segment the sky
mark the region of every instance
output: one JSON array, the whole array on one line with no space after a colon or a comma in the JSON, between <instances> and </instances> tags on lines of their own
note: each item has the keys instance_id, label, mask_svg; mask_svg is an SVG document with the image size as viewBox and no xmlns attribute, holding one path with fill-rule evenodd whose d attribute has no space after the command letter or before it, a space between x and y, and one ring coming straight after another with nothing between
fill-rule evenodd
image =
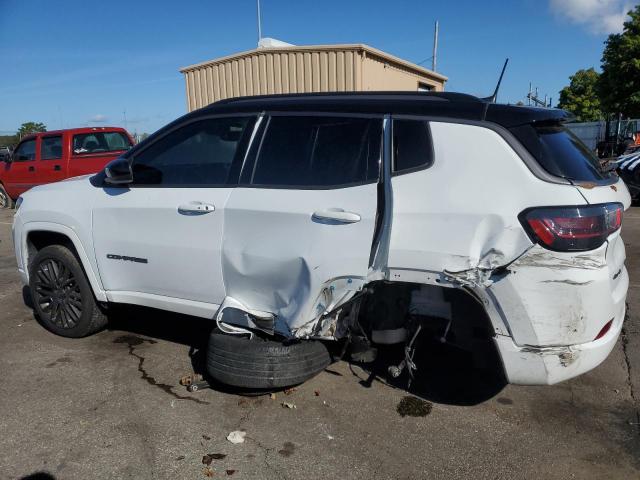
<instances>
[{"instance_id":1,"label":"sky","mask_svg":"<svg viewBox=\"0 0 640 480\"><path fill-rule=\"evenodd\" d=\"M257 43L256 0L217 1L213 0L138 0L98 2L91 0L0 0L0 134L12 134L24 121L44 122L49 130L85 126L125 126L131 132L150 133L186 113L186 92L180 67L255 48ZM505 57L511 59L499 94L499 102L523 102L531 82L556 103L559 91L579 68L599 67L604 41L610 33L621 31L625 13L638 1L620 0L410 0L322 0L261 0L263 37L272 37L298 45L344 43L364 43L416 63L432 57L434 21L439 20L440 29L437 71L449 77L446 90L486 96L492 93ZM430 68L430 59L422 65Z\"/></svg>"}]
</instances>

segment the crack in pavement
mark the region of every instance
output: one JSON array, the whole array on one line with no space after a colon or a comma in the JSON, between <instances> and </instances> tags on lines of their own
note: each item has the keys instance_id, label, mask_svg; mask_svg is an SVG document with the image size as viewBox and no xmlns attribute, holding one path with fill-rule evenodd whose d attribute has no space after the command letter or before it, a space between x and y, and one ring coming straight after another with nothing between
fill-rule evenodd
<instances>
[{"instance_id":1,"label":"crack in pavement","mask_svg":"<svg viewBox=\"0 0 640 480\"><path fill-rule=\"evenodd\" d=\"M249 420L252 414L257 409L258 405L262 405L262 399L253 399L249 400L243 397L237 405L246 411L241 416L237 423L235 430L241 430L246 432L246 429L241 428L243 424ZM286 472L284 472L269 462L269 455L276 449L264 446L262 443L253 437L247 435L244 437L254 443L263 453L263 460L265 467L275 473L280 478L288 479Z\"/></svg>"},{"instance_id":2,"label":"crack in pavement","mask_svg":"<svg viewBox=\"0 0 640 480\"><path fill-rule=\"evenodd\" d=\"M174 386L159 382L152 376L148 374L144 367L145 357L135 352L135 347L145 342L153 344L158 343L154 340L146 339L132 335L124 335L115 339L112 343L124 343L128 345L129 354L138 360L138 365L137 369L141 374L141 378L151 385L160 388L161 390L179 400L188 400L199 404L210 405L210 402L205 401L191 397L179 395L173 391Z\"/></svg>"},{"instance_id":3,"label":"crack in pavement","mask_svg":"<svg viewBox=\"0 0 640 480\"><path fill-rule=\"evenodd\" d=\"M636 419L635 423L638 430L638 434L640 434L640 410L638 410L638 404L632 379L632 368L628 352L628 347L629 339L627 330L624 325L629 322L629 306L627 303L627 306L621 334L622 349L627 371L627 383L632 401L634 405L636 413Z\"/></svg>"},{"instance_id":4,"label":"crack in pavement","mask_svg":"<svg viewBox=\"0 0 640 480\"><path fill-rule=\"evenodd\" d=\"M245 438L252 441L257 447L263 451L263 460L265 467L277 474L279 478L288 479L286 473L281 470L273 465L269 463L269 455L276 449L266 447L260 442L254 438L247 435Z\"/></svg>"}]
</instances>

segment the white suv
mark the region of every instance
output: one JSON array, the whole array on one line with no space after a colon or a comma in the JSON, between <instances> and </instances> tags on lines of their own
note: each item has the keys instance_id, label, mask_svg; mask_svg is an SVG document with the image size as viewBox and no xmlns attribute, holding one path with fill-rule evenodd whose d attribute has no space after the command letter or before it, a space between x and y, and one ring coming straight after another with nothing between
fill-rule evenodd
<instances>
[{"instance_id":1,"label":"white suv","mask_svg":"<svg viewBox=\"0 0 640 480\"><path fill-rule=\"evenodd\" d=\"M324 341L360 337L371 344L404 344L407 358L390 372L414 374L413 354L423 335L470 347L482 331L499 353L507 381L519 384L552 384L593 369L609 355L622 329L628 280L620 230L623 212L631 204L627 187L615 174L602 171L593 155L561 125L569 115L561 110L497 105L467 95L451 93L350 93L249 97L218 102L174 121L111 163L103 172L32 189L21 197L14 224L15 249L22 280L30 286L35 312L45 327L58 334L75 338L93 333L106 324L103 308L112 302L142 305L212 319L207 368L213 379L241 387L266 388L297 384L326 367L330 359ZM457 307L463 303L475 305L473 313Z\"/></svg>"}]
</instances>

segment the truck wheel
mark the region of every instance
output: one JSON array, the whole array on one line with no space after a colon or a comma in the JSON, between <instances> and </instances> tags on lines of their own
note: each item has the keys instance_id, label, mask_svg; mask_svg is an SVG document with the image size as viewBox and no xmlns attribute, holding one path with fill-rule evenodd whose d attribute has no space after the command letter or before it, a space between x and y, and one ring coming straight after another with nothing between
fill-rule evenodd
<instances>
[{"instance_id":1,"label":"truck wheel","mask_svg":"<svg viewBox=\"0 0 640 480\"><path fill-rule=\"evenodd\" d=\"M300 384L324 370L332 361L326 346L319 341L302 341L288 345L276 341L259 338L255 334L252 340L243 336L225 334L216 329L210 335L207 357L207 369L212 378L229 386L251 389L268 389L281 388Z\"/></svg>"},{"instance_id":2,"label":"truck wheel","mask_svg":"<svg viewBox=\"0 0 640 480\"><path fill-rule=\"evenodd\" d=\"M0 185L0 209L8 209L13 208L13 201L6 191L2 185Z\"/></svg>"},{"instance_id":3,"label":"truck wheel","mask_svg":"<svg viewBox=\"0 0 640 480\"><path fill-rule=\"evenodd\" d=\"M60 245L52 245L44 248L37 253L30 265L30 289L34 310L43 326L54 333L61 336L75 338L87 336L103 328L107 323L107 319L97 303L80 263L69 249Z\"/></svg>"}]
</instances>

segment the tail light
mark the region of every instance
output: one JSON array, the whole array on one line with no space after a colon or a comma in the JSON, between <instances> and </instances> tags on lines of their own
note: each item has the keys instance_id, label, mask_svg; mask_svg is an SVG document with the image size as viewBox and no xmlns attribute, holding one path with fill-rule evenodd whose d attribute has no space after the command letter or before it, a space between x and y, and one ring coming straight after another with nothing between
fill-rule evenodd
<instances>
[{"instance_id":1,"label":"tail light","mask_svg":"<svg viewBox=\"0 0 640 480\"><path fill-rule=\"evenodd\" d=\"M599 339L603 337L607 334L611 327L614 319L610 319L603 327L595 338L594 341Z\"/></svg>"},{"instance_id":2,"label":"tail light","mask_svg":"<svg viewBox=\"0 0 640 480\"><path fill-rule=\"evenodd\" d=\"M620 228L622 221L623 206L619 203L609 203L605 204L565 207L546 207L527 209L519 215L520 220L531 239L535 242L551 250L560 251L583 251L595 249L602 245L608 236Z\"/></svg>"}]
</instances>

